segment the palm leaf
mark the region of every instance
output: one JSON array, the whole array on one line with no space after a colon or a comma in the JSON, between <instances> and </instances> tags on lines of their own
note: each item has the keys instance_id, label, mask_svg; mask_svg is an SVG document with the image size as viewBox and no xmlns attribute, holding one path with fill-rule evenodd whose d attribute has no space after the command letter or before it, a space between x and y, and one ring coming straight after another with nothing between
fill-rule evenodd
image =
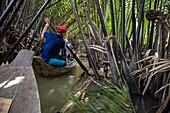
<instances>
[{"instance_id":1,"label":"palm leaf","mask_svg":"<svg viewBox=\"0 0 170 113\"><path fill-rule=\"evenodd\" d=\"M170 70L170 64L168 63L160 65L156 67L155 67L148 72L152 72L157 70L161 70L168 69L169 68Z\"/></svg>"},{"instance_id":2,"label":"palm leaf","mask_svg":"<svg viewBox=\"0 0 170 113\"><path fill-rule=\"evenodd\" d=\"M168 87L169 85L170 87L170 83L168 84L167 84L163 86L158 90L155 92L155 95L162 90Z\"/></svg>"},{"instance_id":3,"label":"palm leaf","mask_svg":"<svg viewBox=\"0 0 170 113\"><path fill-rule=\"evenodd\" d=\"M140 60L137 62L135 63L140 63L140 62L148 60L154 57L154 54L153 56L149 56L141 60Z\"/></svg>"},{"instance_id":4,"label":"palm leaf","mask_svg":"<svg viewBox=\"0 0 170 113\"><path fill-rule=\"evenodd\" d=\"M84 110L86 110L91 111L96 113L99 112L104 112L121 113L119 112L124 113L135 112L133 106L132 101L131 103L129 91L125 83L124 85L123 83L122 88L120 88L113 84L108 80L106 80L104 85L102 85L91 78L91 79L96 85L100 86L101 90L96 92L98 92L98 93L91 95L86 95L84 98L84 100L80 100L80 98L78 102L78 100L76 99L77 100L73 100L73 102L75 101L77 107L84 112ZM83 105L78 105L78 107L77 104L85 104ZM87 109L84 108L84 105L85 105ZM83 102L79 102L80 101L82 101ZM73 99L75 98L71 98Z\"/></svg>"}]
</instances>

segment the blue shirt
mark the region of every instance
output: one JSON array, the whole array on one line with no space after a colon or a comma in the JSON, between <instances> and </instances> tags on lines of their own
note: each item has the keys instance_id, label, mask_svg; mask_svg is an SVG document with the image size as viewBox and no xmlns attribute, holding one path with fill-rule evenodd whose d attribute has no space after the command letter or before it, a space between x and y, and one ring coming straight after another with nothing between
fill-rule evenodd
<instances>
[{"instance_id":1,"label":"blue shirt","mask_svg":"<svg viewBox=\"0 0 170 113\"><path fill-rule=\"evenodd\" d=\"M64 40L60 35L51 33L50 32L46 32L45 31L44 36L46 40L46 41L43 46L42 49L42 53L41 57L45 60L44 61L48 63L48 61L52 58L58 58L58 57L60 50L64 48L65 46L65 42Z\"/></svg>"}]
</instances>

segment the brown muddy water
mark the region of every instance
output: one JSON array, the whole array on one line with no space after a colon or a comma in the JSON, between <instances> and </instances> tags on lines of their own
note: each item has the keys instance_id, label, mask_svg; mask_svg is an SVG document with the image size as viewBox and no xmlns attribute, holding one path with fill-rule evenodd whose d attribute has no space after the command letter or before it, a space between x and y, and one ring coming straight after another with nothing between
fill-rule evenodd
<instances>
[{"instance_id":1,"label":"brown muddy water","mask_svg":"<svg viewBox=\"0 0 170 113\"><path fill-rule=\"evenodd\" d=\"M61 110L61 109L67 102L69 98L68 93L72 93L75 94L80 86L85 80L82 76L81 78L80 76L83 72L83 71L78 64L68 73L64 74L63 74L59 76L48 77L44 77L39 75L36 75L37 82L39 90L41 106L41 109L42 113L55 113ZM87 63L83 62L84 65L87 65ZM85 61L84 59L83 61Z\"/></svg>"},{"instance_id":2,"label":"brown muddy water","mask_svg":"<svg viewBox=\"0 0 170 113\"><path fill-rule=\"evenodd\" d=\"M74 94L77 92L81 85L86 79L85 77L80 77L80 76L83 72L83 71L79 65L77 64L69 73L63 74L59 76L48 77L44 77L39 75L36 75L37 82L39 90L41 106L41 109L42 113L56 113L60 111L64 105L68 102L69 98L68 93L72 93ZM136 113L147 113L147 112L151 113L155 113L156 111L156 109L150 109L155 106L156 106L157 100L152 97L153 96L147 95L145 96L131 95L131 98L134 104L136 109ZM95 86L97 85L90 85L87 92L91 90L94 92L94 90L99 89ZM81 60L86 67L88 67L87 60L88 59L81 59ZM75 113L81 113L79 112L73 112ZM73 110L73 109L71 110L76 111L78 110ZM71 113L73 113L72 112L68 112Z\"/></svg>"}]
</instances>

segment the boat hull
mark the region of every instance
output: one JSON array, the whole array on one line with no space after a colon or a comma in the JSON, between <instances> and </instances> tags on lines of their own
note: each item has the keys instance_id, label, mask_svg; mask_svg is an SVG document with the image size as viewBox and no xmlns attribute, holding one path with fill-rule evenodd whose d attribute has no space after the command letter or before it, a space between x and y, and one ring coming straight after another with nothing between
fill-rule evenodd
<instances>
[{"instance_id":1,"label":"boat hull","mask_svg":"<svg viewBox=\"0 0 170 113\"><path fill-rule=\"evenodd\" d=\"M66 66L64 67L56 67L49 64L46 64L44 60L42 58L35 56L34 55L33 62L33 67L35 74L41 75L44 76L53 76L60 75L66 73L68 73L76 64L77 63L75 59L71 60L73 61L68 61Z\"/></svg>"}]
</instances>

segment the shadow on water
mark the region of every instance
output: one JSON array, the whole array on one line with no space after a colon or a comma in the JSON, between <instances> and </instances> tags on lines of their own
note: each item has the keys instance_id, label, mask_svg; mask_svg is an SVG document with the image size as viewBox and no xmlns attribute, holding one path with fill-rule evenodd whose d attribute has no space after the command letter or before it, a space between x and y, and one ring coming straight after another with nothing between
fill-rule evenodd
<instances>
[{"instance_id":1,"label":"shadow on water","mask_svg":"<svg viewBox=\"0 0 170 113\"><path fill-rule=\"evenodd\" d=\"M68 73L64 74L63 74L59 76L48 77L44 77L39 75L36 75L37 82L39 90L41 105L41 109L42 113L55 113L60 110L65 105L68 100L68 93L74 93L78 92L75 90L78 89L83 82L85 80L79 76L83 73L83 71L78 64Z\"/></svg>"},{"instance_id":2,"label":"shadow on water","mask_svg":"<svg viewBox=\"0 0 170 113\"><path fill-rule=\"evenodd\" d=\"M131 94L131 98L133 102L134 106L135 104L136 112L139 113L156 113L157 109L158 109L157 102L158 104L158 100L154 98L153 97L151 94L145 94L144 96L136 95Z\"/></svg>"}]
</instances>

